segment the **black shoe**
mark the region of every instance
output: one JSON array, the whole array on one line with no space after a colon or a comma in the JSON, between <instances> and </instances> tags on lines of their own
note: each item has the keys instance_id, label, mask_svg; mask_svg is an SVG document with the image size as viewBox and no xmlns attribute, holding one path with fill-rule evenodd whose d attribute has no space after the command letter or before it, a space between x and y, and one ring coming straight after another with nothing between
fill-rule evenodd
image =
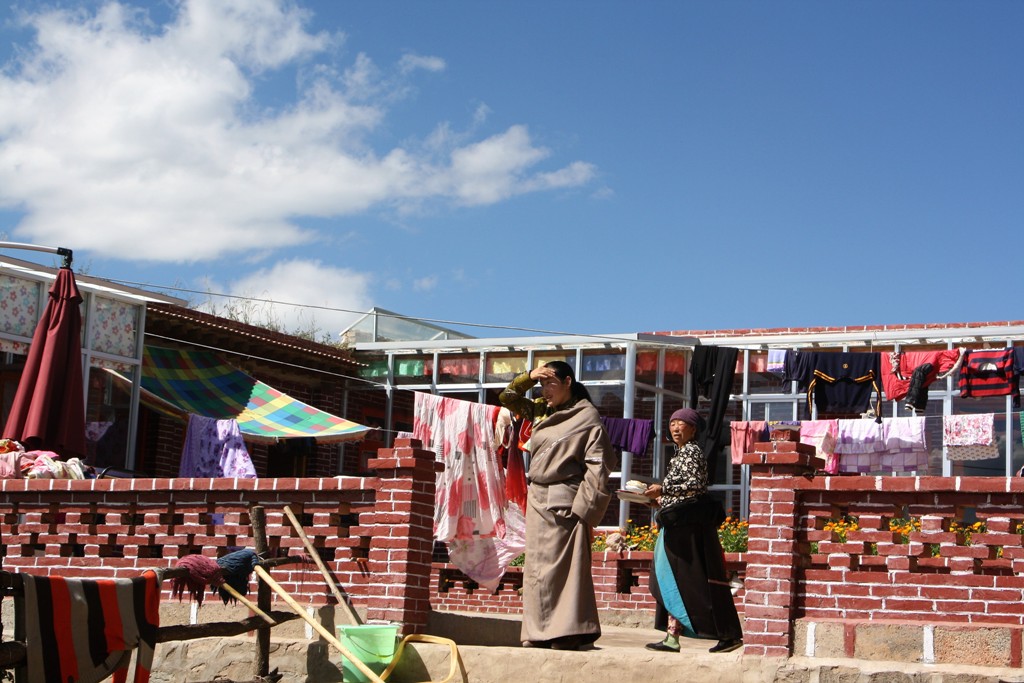
<instances>
[{"instance_id":1,"label":"black shoe","mask_svg":"<svg viewBox=\"0 0 1024 683\"><path fill-rule=\"evenodd\" d=\"M710 653L730 652L743 646L743 642L742 639L722 639L724 640L719 640L717 644L709 649Z\"/></svg>"},{"instance_id":2,"label":"black shoe","mask_svg":"<svg viewBox=\"0 0 1024 683\"><path fill-rule=\"evenodd\" d=\"M575 651L583 649L590 645L593 639L577 635L559 637L552 640L550 646L552 650Z\"/></svg>"},{"instance_id":3,"label":"black shoe","mask_svg":"<svg viewBox=\"0 0 1024 683\"><path fill-rule=\"evenodd\" d=\"M673 648L662 641L654 643L649 643L645 645L645 649L662 652L669 652L678 653L680 648Z\"/></svg>"},{"instance_id":4,"label":"black shoe","mask_svg":"<svg viewBox=\"0 0 1024 683\"><path fill-rule=\"evenodd\" d=\"M530 641L522 641L521 645L525 648L551 648L551 641Z\"/></svg>"}]
</instances>

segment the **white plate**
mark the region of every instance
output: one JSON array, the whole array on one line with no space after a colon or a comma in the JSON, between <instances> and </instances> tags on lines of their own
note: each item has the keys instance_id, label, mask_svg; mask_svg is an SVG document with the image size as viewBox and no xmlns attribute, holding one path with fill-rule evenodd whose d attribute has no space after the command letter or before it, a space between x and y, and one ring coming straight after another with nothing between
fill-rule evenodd
<instances>
[{"instance_id":1,"label":"white plate","mask_svg":"<svg viewBox=\"0 0 1024 683\"><path fill-rule=\"evenodd\" d=\"M642 494L641 494L626 490L618 490L616 493L620 500L637 503L649 503L650 499Z\"/></svg>"}]
</instances>

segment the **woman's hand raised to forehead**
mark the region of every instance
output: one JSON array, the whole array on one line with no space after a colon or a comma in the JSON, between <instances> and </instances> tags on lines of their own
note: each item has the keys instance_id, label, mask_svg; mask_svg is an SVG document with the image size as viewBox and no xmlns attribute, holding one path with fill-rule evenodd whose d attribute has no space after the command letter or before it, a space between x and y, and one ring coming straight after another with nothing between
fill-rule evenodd
<instances>
[{"instance_id":1,"label":"woman's hand raised to forehead","mask_svg":"<svg viewBox=\"0 0 1024 683\"><path fill-rule=\"evenodd\" d=\"M545 379L558 378L553 368L545 366L540 366L530 371L530 378L539 382Z\"/></svg>"}]
</instances>

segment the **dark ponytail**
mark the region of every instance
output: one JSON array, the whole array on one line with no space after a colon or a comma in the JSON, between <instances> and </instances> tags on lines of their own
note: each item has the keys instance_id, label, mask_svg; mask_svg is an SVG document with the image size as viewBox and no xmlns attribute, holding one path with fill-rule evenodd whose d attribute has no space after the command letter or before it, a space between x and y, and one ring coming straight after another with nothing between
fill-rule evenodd
<instances>
[{"instance_id":1,"label":"dark ponytail","mask_svg":"<svg viewBox=\"0 0 1024 683\"><path fill-rule=\"evenodd\" d=\"M593 403L587 388L576 379L573 368L567 363L563 361L551 361L545 363L545 367L552 369L557 377L563 382L567 377L572 380L570 389L573 400L585 399L589 402Z\"/></svg>"}]
</instances>

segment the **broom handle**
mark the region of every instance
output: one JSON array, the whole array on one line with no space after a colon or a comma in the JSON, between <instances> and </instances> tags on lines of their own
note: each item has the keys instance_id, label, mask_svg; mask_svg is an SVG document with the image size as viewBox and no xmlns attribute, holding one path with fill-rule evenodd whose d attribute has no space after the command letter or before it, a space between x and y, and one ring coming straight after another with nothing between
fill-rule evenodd
<instances>
[{"instance_id":1,"label":"broom handle","mask_svg":"<svg viewBox=\"0 0 1024 683\"><path fill-rule=\"evenodd\" d=\"M223 583L220 587L270 625L272 626L277 625L275 621L255 604L227 583Z\"/></svg>"},{"instance_id":2,"label":"broom handle","mask_svg":"<svg viewBox=\"0 0 1024 683\"><path fill-rule=\"evenodd\" d=\"M362 621L350 605L337 587L336 583L322 559L305 532L301 524L289 506L285 505L284 512L303 544L307 552L311 557L338 601L349 621L354 625L361 625Z\"/></svg>"},{"instance_id":3,"label":"broom handle","mask_svg":"<svg viewBox=\"0 0 1024 683\"><path fill-rule=\"evenodd\" d=\"M374 683L383 683L385 682L364 663L354 655L332 634L318 622L309 616L303 608L261 567L257 565L254 570L258 576L288 604L298 616L311 625L327 642L335 647L344 656L351 661L360 672Z\"/></svg>"}]
</instances>

